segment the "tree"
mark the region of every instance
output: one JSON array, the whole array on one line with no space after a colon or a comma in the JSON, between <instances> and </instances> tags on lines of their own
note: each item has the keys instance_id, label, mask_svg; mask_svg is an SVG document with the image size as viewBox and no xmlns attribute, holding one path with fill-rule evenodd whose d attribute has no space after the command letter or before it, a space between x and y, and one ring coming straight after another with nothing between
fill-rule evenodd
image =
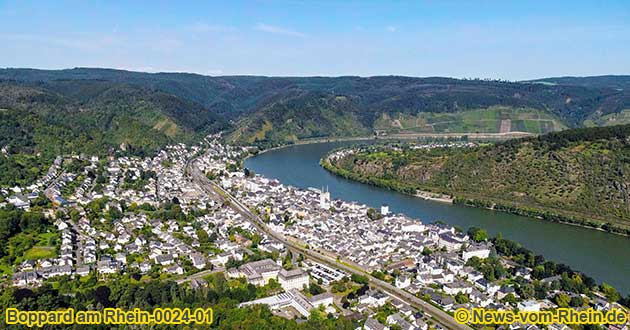
<instances>
[{"instance_id":1,"label":"tree","mask_svg":"<svg viewBox=\"0 0 630 330\"><path fill-rule=\"evenodd\" d=\"M508 303L512 305L516 305L517 304L517 300L513 293L508 293L501 301L504 303Z\"/></svg>"},{"instance_id":2,"label":"tree","mask_svg":"<svg viewBox=\"0 0 630 330\"><path fill-rule=\"evenodd\" d=\"M489 237L487 231L479 228L477 227L470 227L467 232L469 237L476 242L486 241Z\"/></svg>"},{"instance_id":3,"label":"tree","mask_svg":"<svg viewBox=\"0 0 630 330\"><path fill-rule=\"evenodd\" d=\"M459 304L464 304L469 302L469 296L461 292L458 292L455 296L455 301Z\"/></svg>"},{"instance_id":4,"label":"tree","mask_svg":"<svg viewBox=\"0 0 630 330\"><path fill-rule=\"evenodd\" d=\"M198 240L201 245L206 244L211 242L208 233L204 230L200 228L201 229L197 229L196 233L198 238Z\"/></svg>"},{"instance_id":5,"label":"tree","mask_svg":"<svg viewBox=\"0 0 630 330\"><path fill-rule=\"evenodd\" d=\"M528 299L533 298L535 293L534 288L535 287L531 284L527 283L528 284L521 285L517 290L520 296L524 299Z\"/></svg>"},{"instance_id":6,"label":"tree","mask_svg":"<svg viewBox=\"0 0 630 330\"><path fill-rule=\"evenodd\" d=\"M571 297L569 304L569 306L574 307L580 307L584 305L585 303L584 299L580 296L575 295Z\"/></svg>"},{"instance_id":7,"label":"tree","mask_svg":"<svg viewBox=\"0 0 630 330\"><path fill-rule=\"evenodd\" d=\"M358 284L362 284L365 285L369 283L369 281L367 277L365 276L356 274L352 274L350 279L354 282Z\"/></svg>"},{"instance_id":8,"label":"tree","mask_svg":"<svg viewBox=\"0 0 630 330\"><path fill-rule=\"evenodd\" d=\"M325 292L325 290L320 286L318 284L312 283L309 287L309 293L313 295L317 295Z\"/></svg>"},{"instance_id":9,"label":"tree","mask_svg":"<svg viewBox=\"0 0 630 330\"><path fill-rule=\"evenodd\" d=\"M616 302L620 299L620 295L616 289L610 285L606 283L602 283L600 287L601 292L606 296L607 300L612 302Z\"/></svg>"},{"instance_id":10,"label":"tree","mask_svg":"<svg viewBox=\"0 0 630 330\"><path fill-rule=\"evenodd\" d=\"M382 218L383 216L382 214L375 209L373 208L369 208L367 211L367 217L372 220L378 220Z\"/></svg>"},{"instance_id":11,"label":"tree","mask_svg":"<svg viewBox=\"0 0 630 330\"><path fill-rule=\"evenodd\" d=\"M563 293L560 293L555 296L555 301L558 306L561 307L565 308L568 307L571 300L571 299L568 295Z\"/></svg>"}]
</instances>

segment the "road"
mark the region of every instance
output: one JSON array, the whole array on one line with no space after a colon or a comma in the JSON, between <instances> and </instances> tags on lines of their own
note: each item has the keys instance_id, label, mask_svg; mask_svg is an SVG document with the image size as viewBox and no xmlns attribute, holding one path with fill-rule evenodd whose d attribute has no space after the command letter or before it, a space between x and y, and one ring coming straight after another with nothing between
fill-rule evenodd
<instances>
[{"instance_id":1,"label":"road","mask_svg":"<svg viewBox=\"0 0 630 330\"><path fill-rule=\"evenodd\" d=\"M375 278L365 271L350 267L339 262L334 258L329 257L315 251L305 248L290 241L283 235L269 229L260 217L251 212L248 208L222 188L211 181L195 166L195 161L193 158L186 166L186 172L203 190L224 203L227 201L229 205L247 219L260 230L265 233L270 237L282 243L290 249L298 252L311 259L335 268L341 269L351 274L355 274L368 277L371 285L380 289L392 296L420 310L430 314L436 320L449 329L456 330L468 330L472 328L458 323L450 315L421 299L411 294L388 283Z\"/></svg>"}]
</instances>

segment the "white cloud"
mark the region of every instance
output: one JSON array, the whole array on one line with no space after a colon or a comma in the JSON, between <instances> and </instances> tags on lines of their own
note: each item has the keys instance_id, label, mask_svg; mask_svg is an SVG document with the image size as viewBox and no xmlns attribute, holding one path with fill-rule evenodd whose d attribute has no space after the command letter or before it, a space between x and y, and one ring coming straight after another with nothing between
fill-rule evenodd
<instances>
[{"instance_id":1,"label":"white cloud","mask_svg":"<svg viewBox=\"0 0 630 330\"><path fill-rule=\"evenodd\" d=\"M397 31L397 27L393 26L389 25L391 26L387 26L386 29L388 32L392 32L392 33Z\"/></svg>"},{"instance_id":2,"label":"white cloud","mask_svg":"<svg viewBox=\"0 0 630 330\"><path fill-rule=\"evenodd\" d=\"M305 37L305 34L302 33L297 31L280 27L261 23L255 26L256 30L269 33L276 34L286 35L300 37Z\"/></svg>"}]
</instances>

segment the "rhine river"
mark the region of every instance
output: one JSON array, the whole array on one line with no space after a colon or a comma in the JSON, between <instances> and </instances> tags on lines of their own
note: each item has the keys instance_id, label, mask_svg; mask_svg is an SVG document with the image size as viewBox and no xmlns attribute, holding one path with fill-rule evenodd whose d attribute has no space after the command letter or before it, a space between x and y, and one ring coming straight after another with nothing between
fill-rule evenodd
<instances>
[{"instance_id":1,"label":"rhine river","mask_svg":"<svg viewBox=\"0 0 630 330\"><path fill-rule=\"evenodd\" d=\"M614 285L624 296L630 293L630 238L587 229L492 211L429 201L388 190L355 182L338 177L328 172L319 166L319 160L329 151L336 148L349 145L357 142L332 142L314 144L298 145L269 151L248 159L244 162L246 167L269 178L278 179L281 183L301 188L316 187L314 188L328 187L332 198L358 202L377 208L384 204L388 204L391 212L404 214L427 223L438 220L465 229L474 226L486 229L492 236L500 233L506 238L516 241L537 254L543 255L546 259L565 264L594 278L598 282L604 282Z\"/></svg>"}]
</instances>

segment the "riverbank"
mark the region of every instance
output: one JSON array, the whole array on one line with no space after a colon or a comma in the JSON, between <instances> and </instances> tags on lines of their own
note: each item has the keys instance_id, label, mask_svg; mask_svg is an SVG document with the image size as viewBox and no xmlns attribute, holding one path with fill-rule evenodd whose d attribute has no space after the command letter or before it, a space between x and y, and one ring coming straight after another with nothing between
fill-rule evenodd
<instances>
[{"instance_id":1,"label":"riverbank","mask_svg":"<svg viewBox=\"0 0 630 330\"><path fill-rule=\"evenodd\" d=\"M437 134L431 133L412 133L371 136L341 137L311 138L299 140L293 143L288 143L268 148L262 149L256 153L246 156L249 157L268 152L298 145L304 145L320 143L348 142L357 141L370 141L374 142L379 141L404 140L433 139L457 139L484 140L490 140L499 141L536 136L535 134L524 132L509 132L505 133L441 133Z\"/></svg>"},{"instance_id":2,"label":"riverbank","mask_svg":"<svg viewBox=\"0 0 630 330\"><path fill-rule=\"evenodd\" d=\"M445 203L452 204L454 203L454 198L448 195L442 194L433 193L428 191L422 191L418 190L415 195L417 197L427 200Z\"/></svg>"},{"instance_id":3,"label":"riverbank","mask_svg":"<svg viewBox=\"0 0 630 330\"><path fill-rule=\"evenodd\" d=\"M590 219L587 217L575 214L570 215L561 213L556 210L542 209L525 205L517 205L513 202L488 199L481 197L474 198L470 196L458 195L454 192L450 194L437 193L429 191L421 191L410 185L400 182L392 180L386 180L375 178L368 178L348 170L337 167L330 162L329 154L320 160L320 164L324 169L333 174L350 180L391 190L421 198L434 201L450 203L470 207L480 208L522 216L532 219L554 222L566 225L576 226L592 230L596 230L625 237L629 237L629 230L623 227L608 223L601 222ZM445 199L443 196L449 196Z\"/></svg>"},{"instance_id":4,"label":"riverbank","mask_svg":"<svg viewBox=\"0 0 630 330\"><path fill-rule=\"evenodd\" d=\"M390 212L403 214L424 223L439 221L458 228L476 227L485 229L490 236L500 236L517 242L531 250L536 255L541 255L560 264L564 264L594 277L597 281L612 284L625 294L630 293L630 283L624 279L630 278L630 270L627 266L627 252L630 248L630 238L618 235L612 235L603 231L587 229L581 227L534 219L502 212L497 212L475 207L466 207L459 205L429 201L410 195L361 183L351 180L346 180L324 169L319 163L324 156L333 150L352 147L352 142L301 145L293 148L285 148L249 158L244 165L255 173L291 186L302 189L326 187L331 193L331 198L356 202L376 209L385 204L389 206Z\"/></svg>"}]
</instances>

